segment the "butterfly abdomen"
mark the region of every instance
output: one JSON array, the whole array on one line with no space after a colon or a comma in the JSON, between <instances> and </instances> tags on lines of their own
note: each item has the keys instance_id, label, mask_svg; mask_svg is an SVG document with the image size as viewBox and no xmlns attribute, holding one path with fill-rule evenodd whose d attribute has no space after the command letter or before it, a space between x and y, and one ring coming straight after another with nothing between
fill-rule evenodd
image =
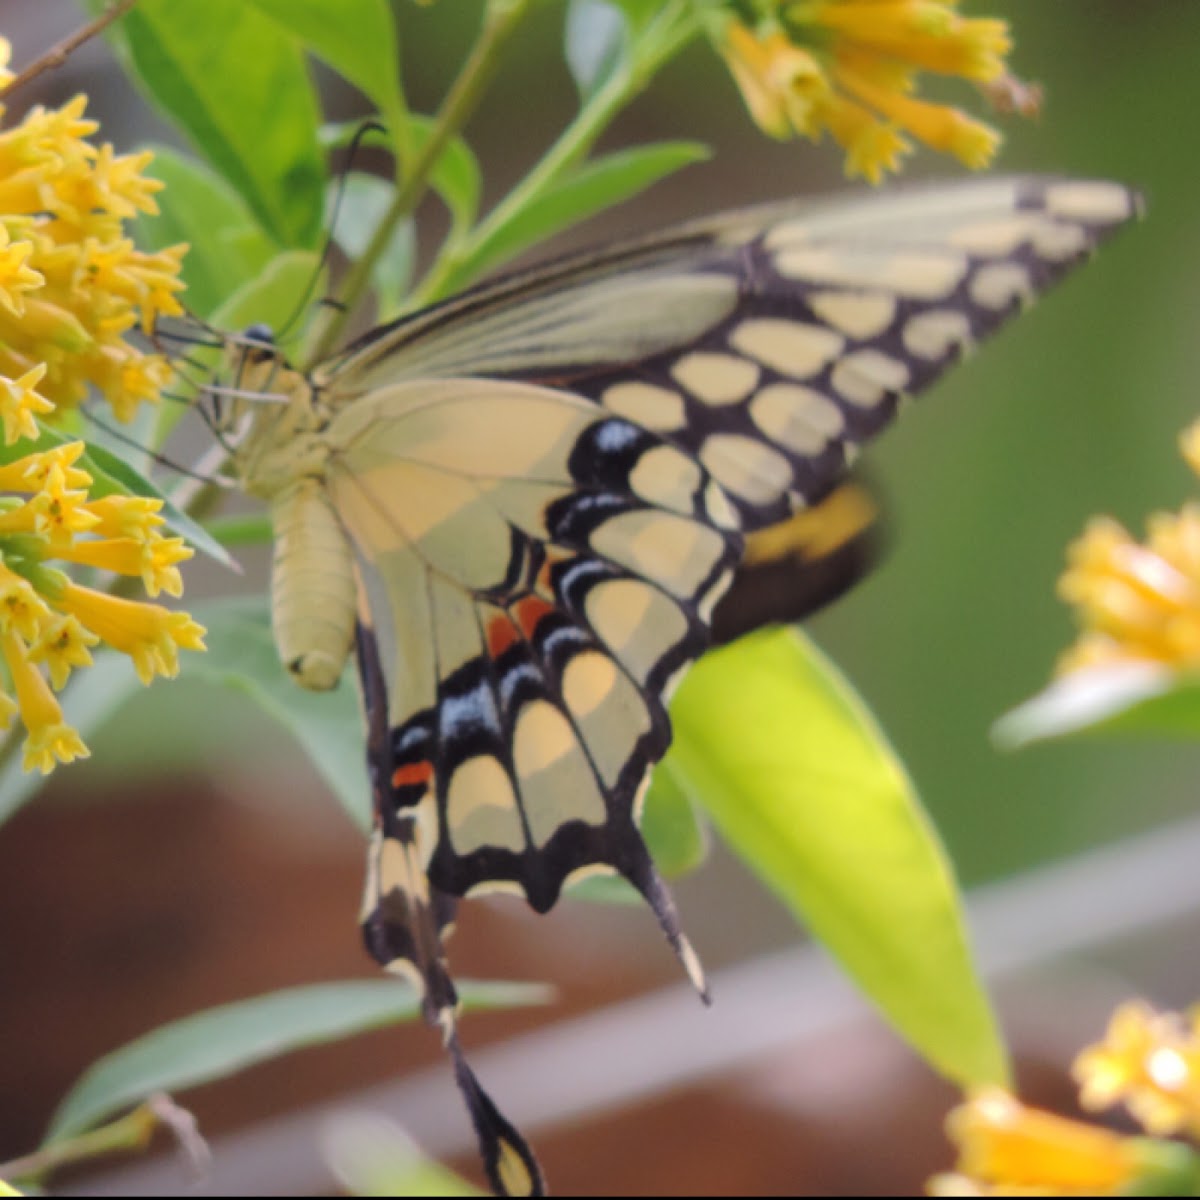
<instances>
[{"instance_id":1,"label":"butterfly abdomen","mask_svg":"<svg viewBox=\"0 0 1200 1200\"><path fill-rule=\"evenodd\" d=\"M328 690L337 684L352 647L355 615L355 586L351 548L320 482L310 478L276 495L272 507L275 552L273 561L272 610L274 634L283 663L296 682L309 690Z\"/></svg>"}]
</instances>

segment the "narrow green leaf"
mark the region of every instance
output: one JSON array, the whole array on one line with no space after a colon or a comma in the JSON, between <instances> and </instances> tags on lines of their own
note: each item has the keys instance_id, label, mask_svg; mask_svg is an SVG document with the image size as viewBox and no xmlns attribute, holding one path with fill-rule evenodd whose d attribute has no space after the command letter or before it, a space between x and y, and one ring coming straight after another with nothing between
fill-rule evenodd
<instances>
[{"instance_id":1,"label":"narrow green leaf","mask_svg":"<svg viewBox=\"0 0 1200 1200\"><path fill-rule=\"evenodd\" d=\"M60 697L67 722L78 731L86 742L142 686L127 658L114 652L99 651L94 654L93 666L76 672ZM0 769L0 825L36 794L45 781L40 773L29 774L22 770L22 754L18 751ZM20 731L15 726L8 731L7 737L21 737Z\"/></svg>"},{"instance_id":2,"label":"narrow green leaf","mask_svg":"<svg viewBox=\"0 0 1200 1200\"><path fill-rule=\"evenodd\" d=\"M91 494L97 497L114 494L148 497L161 500L163 504L162 515L169 527L188 541L192 546L228 569L240 574L241 568L224 547L201 525L179 509L130 464L103 446L90 442L81 465L93 475L94 485Z\"/></svg>"},{"instance_id":3,"label":"narrow green leaf","mask_svg":"<svg viewBox=\"0 0 1200 1200\"><path fill-rule=\"evenodd\" d=\"M406 109L400 85L400 67L394 19L386 0L338 0L334 5L327 0L249 0L264 14L299 37L311 51L358 88L375 103L389 123L404 120Z\"/></svg>"},{"instance_id":4,"label":"narrow green leaf","mask_svg":"<svg viewBox=\"0 0 1200 1200\"><path fill-rule=\"evenodd\" d=\"M625 14L619 6L604 0L571 0L567 11L565 25L565 58L581 96L585 101L619 69L626 64L629 33Z\"/></svg>"},{"instance_id":5,"label":"narrow green leaf","mask_svg":"<svg viewBox=\"0 0 1200 1200\"><path fill-rule=\"evenodd\" d=\"M215 601L193 608L193 614L206 628L207 652L189 661L189 677L241 690L292 734L360 830L370 827L371 794L365 764L365 732L358 704L353 667L349 665L336 690L319 694L298 687L281 665L271 630L268 604L263 597L244 597Z\"/></svg>"},{"instance_id":6,"label":"narrow green leaf","mask_svg":"<svg viewBox=\"0 0 1200 1200\"><path fill-rule=\"evenodd\" d=\"M395 197L395 186L388 181L359 172L352 172L333 188L334 193L341 188L341 204L334 232L338 244L352 261L360 258L367 248L372 233L381 221ZM411 276L416 246L415 230L411 219L399 224L371 274L378 302L379 320L383 321L395 312L407 290Z\"/></svg>"},{"instance_id":7,"label":"narrow green leaf","mask_svg":"<svg viewBox=\"0 0 1200 1200\"><path fill-rule=\"evenodd\" d=\"M666 176L709 156L710 150L701 143L678 141L633 148L590 162L534 199L507 221L494 228L473 248L469 257L456 272L456 279L468 279L518 254L522 250L638 194Z\"/></svg>"},{"instance_id":8,"label":"narrow green leaf","mask_svg":"<svg viewBox=\"0 0 1200 1200\"><path fill-rule=\"evenodd\" d=\"M54 1142L94 1126L112 1113L161 1091L175 1092L228 1076L250 1066L308 1046L323 1044L420 1016L420 1000L408 986L389 978L318 984L292 988L217 1007L160 1027L97 1061L77 1082L52 1118L45 1142ZM545 989L531 985L458 982L459 994L467 1008L495 1008L542 1003L549 997Z\"/></svg>"},{"instance_id":9,"label":"narrow green leaf","mask_svg":"<svg viewBox=\"0 0 1200 1200\"><path fill-rule=\"evenodd\" d=\"M684 680L671 705L676 739L668 757L709 813L725 841L829 949L897 1029L934 1067L961 1084L1003 1083L1009 1077L1005 1051L969 949L960 901L950 866L902 768L859 699L829 662L792 630L776 630L750 636L701 660Z\"/></svg>"},{"instance_id":10,"label":"narrow green leaf","mask_svg":"<svg viewBox=\"0 0 1200 1200\"><path fill-rule=\"evenodd\" d=\"M1182 674L1157 663L1131 662L1082 670L1058 679L1037 695L1001 718L992 729L995 742L1005 748L1015 748L1046 739L1082 733L1141 735L1194 739L1200 737L1200 675Z\"/></svg>"},{"instance_id":11,"label":"narrow green leaf","mask_svg":"<svg viewBox=\"0 0 1200 1200\"><path fill-rule=\"evenodd\" d=\"M278 249L258 225L243 201L224 180L208 167L167 147L154 148L155 158L147 173L166 184L157 198L161 211L156 217L140 216L136 231L139 241L153 251L185 241L190 247L183 260L182 277L187 285L186 301L189 310L205 318L238 287L258 274Z\"/></svg>"},{"instance_id":12,"label":"narrow green leaf","mask_svg":"<svg viewBox=\"0 0 1200 1200\"><path fill-rule=\"evenodd\" d=\"M245 0L143 0L114 27L113 38L154 101L183 129L196 147L241 196L266 230L284 247L313 247L320 239L326 169L318 138L319 108L302 50L296 39ZM90 0L94 10L103 6L98 0Z\"/></svg>"}]
</instances>

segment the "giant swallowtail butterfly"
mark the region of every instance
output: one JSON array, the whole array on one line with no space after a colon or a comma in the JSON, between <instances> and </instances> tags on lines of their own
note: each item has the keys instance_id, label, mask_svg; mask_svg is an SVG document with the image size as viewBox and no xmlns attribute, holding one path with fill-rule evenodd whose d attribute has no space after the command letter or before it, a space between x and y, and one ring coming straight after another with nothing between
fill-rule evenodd
<instances>
[{"instance_id":1,"label":"giant swallowtail butterfly","mask_svg":"<svg viewBox=\"0 0 1200 1200\"><path fill-rule=\"evenodd\" d=\"M510 1193L541 1189L533 1155L483 1092L460 1054L441 937L458 897L496 887L518 892L544 913L569 881L593 870L618 871L644 895L699 990L703 975L638 832L639 796L671 739L666 698L683 671L710 643L715 621L720 638L815 608L857 575L862 524L843 487L851 459L913 395L1075 265L1136 210L1136 196L1117 184L1032 178L988 181L738 211L517 272L370 332L307 376L290 369L262 329L233 341L229 368L236 391L261 393L256 403L234 402L218 418L237 444L231 468L244 490L269 502L275 533L273 619L280 656L301 686L332 687L353 650L363 684L376 815L362 923L369 949L384 967L412 977L449 1046L494 1186Z\"/></svg>"}]
</instances>

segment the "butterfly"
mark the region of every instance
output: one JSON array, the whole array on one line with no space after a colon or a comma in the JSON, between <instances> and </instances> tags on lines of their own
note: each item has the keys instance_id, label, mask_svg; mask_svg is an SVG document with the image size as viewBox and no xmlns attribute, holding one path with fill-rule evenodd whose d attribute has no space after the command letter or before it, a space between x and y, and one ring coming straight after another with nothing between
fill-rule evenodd
<instances>
[{"instance_id":1,"label":"butterfly","mask_svg":"<svg viewBox=\"0 0 1200 1200\"><path fill-rule=\"evenodd\" d=\"M531 1151L479 1085L459 1049L453 988L441 943L460 897L496 888L521 894L540 913L552 907L566 884L595 871L618 872L643 895L702 996L704 976L638 830L639 807L650 772L671 742L666 700L687 666L711 644L772 621L797 619L843 590L867 568L871 505L848 471L859 448L888 424L901 405L1073 267L1140 207L1136 193L1111 182L1019 177L748 208L515 272L370 332L306 375L292 369L262 327L231 340L227 368L234 387L212 390L213 417L236 445L230 468L243 490L269 503L275 536L271 608L281 660L301 687L332 688L351 656L358 662L376 815L361 924L369 951L387 970L412 978L449 1049L494 1188L510 1194L540 1193L543 1181Z\"/></svg>"}]
</instances>

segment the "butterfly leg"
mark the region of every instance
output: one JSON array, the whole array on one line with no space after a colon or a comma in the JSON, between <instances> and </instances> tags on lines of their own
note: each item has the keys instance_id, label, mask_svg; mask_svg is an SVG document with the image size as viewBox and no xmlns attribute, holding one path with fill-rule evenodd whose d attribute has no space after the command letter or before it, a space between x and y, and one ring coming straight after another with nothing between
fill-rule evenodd
<instances>
[{"instance_id":1,"label":"butterfly leg","mask_svg":"<svg viewBox=\"0 0 1200 1200\"><path fill-rule=\"evenodd\" d=\"M455 1079L470 1114L489 1181L499 1195L544 1195L546 1190L540 1168L527 1143L495 1106L467 1063L457 1037L457 995L446 966L442 934L453 918L455 900L429 884L422 863L420 834L415 811L398 803L392 747L388 726L386 691L378 650L372 630L360 621L356 627L356 649L368 732L367 755L375 812L375 828L370 849L362 926L367 949L385 971L406 976L420 989L426 1021L439 1030L452 1060Z\"/></svg>"}]
</instances>

